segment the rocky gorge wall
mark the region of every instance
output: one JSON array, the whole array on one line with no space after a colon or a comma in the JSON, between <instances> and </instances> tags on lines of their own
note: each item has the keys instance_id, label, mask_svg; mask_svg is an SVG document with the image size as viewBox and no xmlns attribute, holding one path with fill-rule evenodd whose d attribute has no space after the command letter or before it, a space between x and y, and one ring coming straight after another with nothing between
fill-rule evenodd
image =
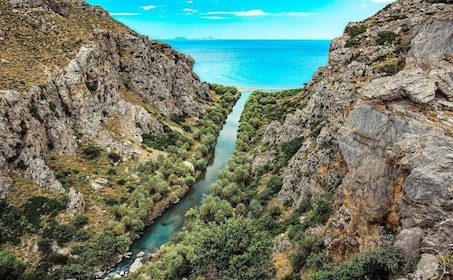
<instances>
[{"instance_id":1,"label":"rocky gorge wall","mask_svg":"<svg viewBox=\"0 0 453 280\"><path fill-rule=\"evenodd\" d=\"M390 234L396 235L396 243L408 257L426 247L450 255L453 242L453 138L453 5L419 0L400 0L388 6L374 16L362 22L351 23L346 27L344 35L333 40L331 44L328 65L319 69L306 89L311 96L305 108L287 116L283 124L275 121L268 127L263 142L273 144L282 143L299 137L303 139L301 147L283 172L283 186L277 198L283 202L290 202L296 208L304 199L316 197L327 191L335 192L335 212L323 230L330 257L337 262L348 258L354 253L379 244Z\"/></svg>"},{"instance_id":2,"label":"rocky gorge wall","mask_svg":"<svg viewBox=\"0 0 453 280\"><path fill-rule=\"evenodd\" d=\"M163 133L163 124L158 120L161 116L168 117L183 115L197 119L206 113L206 102L210 100L209 88L192 71L194 63L193 58L177 52L164 43L150 41L147 37L138 35L115 21L102 9L90 6L83 1L11 0L0 3L2 25L0 35L2 41L0 53L0 71L2 78L0 85L0 200L7 199L14 185L15 178L23 176L46 191L59 193L66 192L47 164L50 155L75 155L81 144L89 142L125 156L139 159L147 157L146 150L140 148L143 133L159 136ZM20 21L20 29L14 25Z\"/></svg>"}]
</instances>

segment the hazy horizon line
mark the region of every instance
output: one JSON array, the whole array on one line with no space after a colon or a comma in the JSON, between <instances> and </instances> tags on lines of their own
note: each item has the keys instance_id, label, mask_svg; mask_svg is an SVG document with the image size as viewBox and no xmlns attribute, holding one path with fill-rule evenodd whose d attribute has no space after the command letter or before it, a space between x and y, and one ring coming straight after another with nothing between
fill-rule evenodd
<instances>
[{"instance_id":1,"label":"hazy horizon line","mask_svg":"<svg viewBox=\"0 0 453 280\"><path fill-rule=\"evenodd\" d=\"M176 41L178 40L183 41L211 41L222 40L226 41L228 40L232 41L237 40L244 40L251 41L258 40L265 41L263 40L284 41L303 41L301 40L310 41L330 41L334 39L332 38L326 38L322 39L314 38L254 38L250 39L246 38L190 38L180 37L176 37L174 38L151 38L154 40L163 40L167 41L171 40Z\"/></svg>"}]
</instances>

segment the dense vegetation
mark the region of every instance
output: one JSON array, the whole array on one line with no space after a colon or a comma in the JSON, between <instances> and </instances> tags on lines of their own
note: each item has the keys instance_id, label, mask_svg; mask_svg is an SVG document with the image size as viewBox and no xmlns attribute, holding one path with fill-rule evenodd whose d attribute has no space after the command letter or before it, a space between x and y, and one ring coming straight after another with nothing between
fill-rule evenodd
<instances>
[{"instance_id":1,"label":"dense vegetation","mask_svg":"<svg viewBox=\"0 0 453 280\"><path fill-rule=\"evenodd\" d=\"M327 254L323 236L318 229L327 222L332 213L333 190L316 197L307 197L294 209L292 203L280 202L275 198L283 185L281 172L301 146L304 139L299 137L280 144L262 145L262 139L266 128L274 120L282 122L287 114L306 105L309 97L305 91L294 90L275 93L256 92L251 95L242 114L235 153L212 187L212 193L205 197L201 206L186 213L184 228L171 243L159 250L148 265L138 273L130 275L128 279L143 279L140 274L159 279L201 278L205 279L301 279L302 274L306 279L361 279L372 276L376 279L384 279L402 265L399 255L392 247L377 248L363 253L340 265L332 264ZM5 279L95 279L99 270L113 264L119 255L125 253L133 240L139 236L147 224L170 204L178 201L195 181L207 164L221 126L232 105L240 96L234 88L211 85L218 97L218 104L209 111L210 118L193 122L185 116L174 117L169 124L183 127L184 134L165 125L164 135L158 138L144 135L144 145L162 151L157 158L137 166L138 179L120 178L123 157L114 153L107 153L93 144L84 145L80 150L80 155L86 162L98 164L109 161L110 187L118 193L110 192L102 194L102 202L112 218L99 232L92 214L69 216L65 215L67 196L46 197L38 195L29 198L21 205L2 205L0 225L3 233L1 237L4 248L22 242L25 237L35 240L40 260L36 267L26 270L23 262L7 251L0 251L0 270ZM77 169L66 167L56 175L67 189L87 181L86 176ZM271 149L275 154L274 160L258 168L252 169L252 156L266 154ZM275 240L283 238L290 244L290 249L283 252L276 252L273 248ZM320 118L312 123L310 137L317 137L325 120ZM70 254L61 254L58 247L70 247Z\"/></svg>"},{"instance_id":2,"label":"dense vegetation","mask_svg":"<svg viewBox=\"0 0 453 280\"><path fill-rule=\"evenodd\" d=\"M183 230L168 244L157 252L151 261L141 273L130 275L128 279L145 279L141 276L162 279L180 279L184 277L191 279L273 279L277 278L292 279L310 278L315 279L363 279L371 275L377 279L381 279L399 267L400 261L398 254L392 247L375 249L357 256L345 263L338 266L331 263L326 255L326 247L323 236L313 231L327 222L332 213L333 193L327 192L316 198L307 197L296 210L276 200L276 195L282 187L281 171L287 165L289 160L301 147L302 139L298 138L268 148L277 152L276 160L256 170L251 169L253 156L266 152L261 143L264 132L269 123L274 120L283 121L283 116L296 108L302 108L307 103L308 97L304 91L296 90L271 94L260 92L253 93L247 102L241 119L236 150L227 167L219 173L219 180L212 185L212 193L206 197L199 209L192 209L187 212ZM293 248L284 253L275 252L273 248L276 237L284 235ZM289 269L280 271L279 264L282 260ZM322 123L322 120L313 125L313 132Z\"/></svg>"},{"instance_id":3,"label":"dense vegetation","mask_svg":"<svg viewBox=\"0 0 453 280\"><path fill-rule=\"evenodd\" d=\"M95 279L99 272L116 262L119 255L124 254L133 240L137 238L145 227L167 207L181 198L204 170L213 150L217 136L227 115L241 94L234 88L210 85L214 100L206 118L195 121L184 116L171 119L163 119L165 126L164 135L160 138L144 135L144 149L156 149L160 151L157 157L139 165L132 165L133 161L113 152L107 152L102 148L92 143L82 144L76 158L53 156L49 163L56 172L56 177L66 189L74 188L84 193L92 208L84 214L73 215L66 212L68 197L64 195L56 195L52 197L36 194L21 201L27 194L16 197L0 205L0 228L2 232L0 239L0 279ZM13 256L21 257L16 246L21 243L33 242L38 250L33 259L26 262L36 264L25 269L25 263ZM91 188L88 174L105 177L107 184L101 189L94 192ZM138 175L127 176L129 168Z\"/></svg>"}]
</instances>

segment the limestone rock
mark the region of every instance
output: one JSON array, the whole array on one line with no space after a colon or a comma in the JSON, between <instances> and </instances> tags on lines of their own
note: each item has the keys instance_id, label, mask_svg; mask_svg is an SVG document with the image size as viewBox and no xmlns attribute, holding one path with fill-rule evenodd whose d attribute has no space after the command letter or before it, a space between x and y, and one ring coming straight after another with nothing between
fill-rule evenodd
<instances>
[{"instance_id":1,"label":"limestone rock","mask_svg":"<svg viewBox=\"0 0 453 280\"><path fill-rule=\"evenodd\" d=\"M5 200L9 195L11 191L13 184L13 183L12 179L7 177L1 176L1 172L0 174L0 201L3 200Z\"/></svg>"},{"instance_id":2,"label":"limestone rock","mask_svg":"<svg viewBox=\"0 0 453 280\"><path fill-rule=\"evenodd\" d=\"M310 97L305 106L287 115L282 123L275 121L268 126L263 139L264 144L280 144L298 138L302 139L302 145L282 171L283 186L278 194L278 201L291 202L295 209L304 198L314 199L326 191L335 191L334 213L325 228L325 233L329 257L336 261L341 261L355 253L383 242L379 227L388 228L398 233L397 244L407 255L426 245L446 252L453 241L451 218L453 214L453 190L450 183L453 179L452 113L453 109L453 40L452 5L421 0L400 0L393 3L366 21L349 24L343 36L332 41L330 49L328 65L317 70L303 93ZM395 40L389 41L382 40L383 34L395 34ZM351 34L351 28L363 26L361 34ZM256 166L266 162L267 156L256 158Z\"/></svg>"},{"instance_id":3,"label":"limestone rock","mask_svg":"<svg viewBox=\"0 0 453 280\"><path fill-rule=\"evenodd\" d=\"M6 198L13 186L10 182L15 175L24 176L43 189L61 194L64 190L47 164L51 154L74 156L79 147L79 143L89 140L106 149L137 160L146 160L146 154L141 151L142 137L145 132L159 137L163 132L163 124L158 120L159 114L170 116L186 115L201 119L206 113L207 103L210 99L209 87L193 73L194 59L174 50L167 44L151 41L146 36L141 36L112 20L107 12L98 7L93 7L81 0L66 1L48 0L7 0L4 9L15 9L15 13L27 19L25 24L32 24L32 30L37 29L44 34L51 33L69 34L71 43L63 41L54 62L49 65L38 64L44 68L45 77L34 83L27 83L25 88L9 88L10 84L0 84L0 101L0 173L2 177L0 184L0 199ZM73 22L66 18L69 13L94 16L100 21L81 31L73 30ZM15 35L7 32L17 32L15 26L2 26L2 37ZM48 45L34 44L33 52L48 52ZM98 26L105 26L105 22L110 23L111 31L102 30ZM14 62L6 63L2 60L2 67L16 67ZM152 113L149 108L157 108ZM38 76L43 73L34 73Z\"/></svg>"},{"instance_id":4,"label":"limestone rock","mask_svg":"<svg viewBox=\"0 0 453 280\"><path fill-rule=\"evenodd\" d=\"M143 262L144 252L140 252L137 256L136 258L130 267L129 270L130 273L133 273L137 271L143 266Z\"/></svg>"},{"instance_id":5,"label":"limestone rock","mask_svg":"<svg viewBox=\"0 0 453 280\"><path fill-rule=\"evenodd\" d=\"M274 248L275 251L280 253L285 252L291 249L291 245L289 241L288 242L288 238L285 234L281 234L279 235L278 235L275 241Z\"/></svg>"},{"instance_id":6,"label":"limestone rock","mask_svg":"<svg viewBox=\"0 0 453 280\"><path fill-rule=\"evenodd\" d=\"M93 190L98 191L102 189L107 186L108 182L108 180L104 178L96 178L93 180L91 180L90 185Z\"/></svg>"},{"instance_id":7,"label":"limestone rock","mask_svg":"<svg viewBox=\"0 0 453 280\"><path fill-rule=\"evenodd\" d=\"M417 265L417 269L415 273L415 277L417 277L422 280L425 280L438 279L439 275L438 273L439 263L437 256L430 254L422 254L421 258Z\"/></svg>"},{"instance_id":8,"label":"limestone rock","mask_svg":"<svg viewBox=\"0 0 453 280\"><path fill-rule=\"evenodd\" d=\"M82 194L74 189L75 188L70 188L70 190L68 194L68 199L69 199L66 210L73 215L82 214L85 212L86 203L85 202Z\"/></svg>"},{"instance_id":9,"label":"limestone rock","mask_svg":"<svg viewBox=\"0 0 453 280\"><path fill-rule=\"evenodd\" d=\"M423 236L423 230L420 228L412 228L410 229L404 229L398 234L395 242L395 246L402 251L403 255L408 259L419 256L419 252L418 251L420 247Z\"/></svg>"}]
</instances>

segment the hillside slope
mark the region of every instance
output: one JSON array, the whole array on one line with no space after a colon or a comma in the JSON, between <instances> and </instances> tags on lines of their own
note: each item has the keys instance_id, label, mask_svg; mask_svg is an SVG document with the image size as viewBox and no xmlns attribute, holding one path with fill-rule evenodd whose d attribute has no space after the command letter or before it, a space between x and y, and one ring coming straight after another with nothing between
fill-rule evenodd
<instances>
[{"instance_id":1,"label":"hillside slope","mask_svg":"<svg viewBox=\"0 0 453 280\"><path fill-rule=\"evenodd\" d=\"M240 94L236 89L202 83L193 71L194 59L174 50L168 45L137 34L114 20L101 8L88 5L82 0L1 0L0 5L0 229L0 253L4 262L0 262L1 279L17 267L6 261L16 262L14 255L26 263L27 273L25 279L89 279L99 277L106 268L118 261L146 226L166 208L179 200L202 173L214 148L216 136L228 113Z\"/></svg>"},{"instance_id":2,"label":"hillside slope","mask_svg":"<svg viewBox=\"0 0 453 280\"><path fill-rule=\"evenodd\" d=\"M396 243L408 257L424 248L425 253L441 252L451 256L453 217L453 160L453 5L447 1L400 0L388 6L374 16L362 22L351 23L346 27L344 35L332 41L328 65L319 69L306 89L311 96L305 108L288 115L283 123L275 121L269 125L263 140L264 145L283 143L297 138L302 139L301 147L291 160L283 172L283 186L278 199L296 208L306 199L313 201L325 192L335 192L335 212L323 229L330 259L337 261L347 259L357 252L382 243L390 235L396 235ZM272 160L272 156L260 157L255 160L255 168L264 165Z\"/></svg>"},{"instance_id":3,"label":"hillside slope","mask_svg":"<svg viewBox=\"0 0 453 280\"><path fill-rule=\"evenodd\" d=\"M146 158L145 152L140 149L143 134L148 133L159 137L163 132L163 127L157 118L183 116L197 118L205 114L210 96L208 86L201 83L192 70L194 62L192 58L173 50L163 43L149 41L146 37L140 36L110 18L107 13L99 8L89 6L82 1L1 1L0 6L1 10L2 34L0 73L1 103L0 136L2 140L0 168L2 184L0 190L2 200L7 197L12 186L14 174L23 174L40 187L57 192L64 191L45 162L51 153L59 155L74 155L82 141L91 141L110 150L131 156Z\"/></svg>"}]
</instances>

